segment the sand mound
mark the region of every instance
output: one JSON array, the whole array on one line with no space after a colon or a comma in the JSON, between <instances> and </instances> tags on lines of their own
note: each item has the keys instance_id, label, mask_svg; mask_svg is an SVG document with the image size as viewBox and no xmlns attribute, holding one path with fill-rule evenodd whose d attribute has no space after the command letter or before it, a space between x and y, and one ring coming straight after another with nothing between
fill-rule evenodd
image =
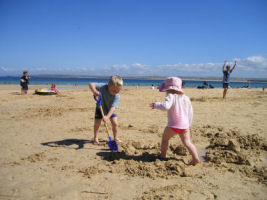
<instances>
[{"instance_id":1,"label":"sand mound","mask_svg":"<svg viewBox=\"0 0 267 200\"><path fill-rule=\"evenodd\" d=\"M24 161L35 162L42 161L46 159L46 156L44 152L39 153L33 154L27 157L20 159Z\"/></svg>"},{"instance_id":2,"label":"sand mound","mask_svg":"<svg viewBox=\"0 0 267 200\"><path fill-rule=\"evenodd\" d=\"M191 176L185 170L185 164L183 160L172 157L168 159L164 160L159 158L160 144L154 144L146 145L140 142L129 141L122 144L119 152L100 152L96 154L102 158L102 162L101 166L106 166L106 168L100 168L100 166L95 166L84 169L79 171L85 174L87 177L90 173L90 177L95 174L106 172L117 173L123 173L130 176L147 177L152 179L161 178L168 178L176 176Z\"/></svg>"},{"instance_id":3,"label":"sand mound","mask_svg":"<svg viewBox=\"0 0 267 200\"><path fill-rule=\"evenodd\" d=\"M107 170L102 169L102 167L98 165L94 166L92 166L85 168L79 170L80 173L83 173L84 176L90 178L95 175L98 174L105 172Z\"/></svg>"},{"instance_id":4,"label":"sand mound","mask_svg":"<svg viewBox=\"0 0 267 200\"><path fill-rule=\"evenodd\" d=\"M219 164L223 162L230 163L241 164L252 165L251 161L248 157L252 156L256 158L263 152L261 151L266 151L267 144L265 140L257 134L250 135L244 136L240 136L239 132L238 133L232 130L224 132L215 134L211 136L210 145L208 146L208 150L206 154L208 162L209 161Z\"/></svg>"},{"instance_id":5,"label":"sand mound","mask_svg":"<svg viewBox=\"0 0 267 200\"><path fill-rule=\"evenodd\" d=\"M185 186L181 184L172 184L174 185L169 185L164 187L156 188L154 188L148 191L144 192L142 196L135 199L138 200L144 200L163 199L168 199L172 200L183 199L187 199L210 200L216 199L216 195L215 195L209 191L204 191L198 188L185 188Z\"/></svg>"},{"instance_id":6,"label":"sand mound","mask_svg":"<svg viewBox=\"0 0 267 200\"><path fill-rule=\"evenodd\" d=\"M173 153L177 155L184 156L188 155L188 151L183 145L179 145L174 144L170 145L170 148Z\"/></svg>"},{"instance_id":7,"label":"sand mound","mask_svg":"<svg viewBox=\"0 0 267 200\"><path fill-rule=\"evenodd\" d=\"M267 183L267 171L266 166L261 166L262 161L261 158L263 154L266 150L267 142L261 137L257 134L249 135L245 136L241 136L238 130L222 130L219 132L209 131L209 134L207 134L207 137L211 138L210 144L207 148L206 157L206 161L214 163L218 165L218 166L224 163L232 164L234 165L224 165L229 171L234 172L238 171L249 177L255 177L261 182L265 184Z\"/></svg>"}]
</instances>

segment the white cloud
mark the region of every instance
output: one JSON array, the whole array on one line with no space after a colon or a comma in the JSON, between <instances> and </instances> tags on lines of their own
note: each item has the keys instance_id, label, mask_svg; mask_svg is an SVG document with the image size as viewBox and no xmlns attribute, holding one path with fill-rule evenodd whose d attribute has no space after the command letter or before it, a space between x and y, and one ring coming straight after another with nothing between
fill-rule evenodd
<instances>
[{"instance_id":1,"label":"white cloud","mask_svg":"<svg viewBox=\"0 0 267 200\"><path fill-rule=\"evenodd\" d=\"M122 64L123 65L115 64L110 66L106 66L101 68L84 66L82 67L62 67L64 66L56 67L32 67L26 69L32 74L60 74L83 75L102 75L109 76L115 74L123 76L187 76L204 77L211 76L218 77L222 76L222 68L223 62L219 63L197 63L193 64L181 63L160 65L152 66L136 62L136 63L130 65ZM237 66L232 75L234 77L267 78L267 58L262 56L250 56L252 57L240 58L236 58L226 64L233 65L233 61L236 60L237 62ZM0 67L0 74L8 75L21 74L24 69L18 69L4 67Z\"/></svg>"},{"instance_id":2,"label":"white cloud","mask_svg":"<svg viewBox=\"0 0 267 200\"><path fill-rule=\"evenodd\" d=\"M236 66L240 69L240 73L246 74L248 78L249 77L256 77L267 78L267 58L266 58L262 56L251 56L253 57L249 57L242 59L241 58L238 62L238 66Z\"/></svg>"},{"instance_id":3,"label":"white cloud","mask_svg":"<svg viewBox=\"0 0 267 200\"><path fill-rule=\"evenodd\" d=\"M37 66L36 71L44 72L50 70L48 68L42 67L38 67Z\"/></svg>"},{"instance_id":4,"label":"white cloud","mask_svg":"<svg viewBox=\"0 0 267 200\"><path fill-rule=\"evenodd\" d=\"M265 61L265 58L261 56L250 56L252 57L248 57L243 60L249 62L254 63L261 63Z\"/></svg>"},{"instance_id":5,"label":"white cloud","mask_svg":"<svg viewBox=\"0 0 267 200\"><path fill-rule=\"evenodd\" d=\"M1 69L0 67L1 71L6 72L12 72L17 71L13 68L1 67Z\"/></svg>"}]
</instances>

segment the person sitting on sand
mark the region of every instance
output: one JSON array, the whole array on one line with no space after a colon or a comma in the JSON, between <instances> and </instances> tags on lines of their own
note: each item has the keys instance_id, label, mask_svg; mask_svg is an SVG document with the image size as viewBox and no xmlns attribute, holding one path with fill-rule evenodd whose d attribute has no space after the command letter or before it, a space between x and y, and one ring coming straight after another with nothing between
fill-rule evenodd
<instances>
[{"instance_id":1,"label":"person sitting on sand","mask_svg":"<svg viewBox=\"0 0 267 200\"><path fill-rule=\"evenodd\" d=\"M101 87L96 87L94 83L89 83L89 87L92 92L94 96L99 96L99 93L103 94L102 95L102 99L101 103L103 107L104 115L105 115L102 120L101 110L97 107L96 108L95 114L94 131L94 144L99 144L98 135L98 131L101 124L101 121L107 122L109 120L111 121L114 138L117 142L121 142L119 138L118 137L117 131L118 125L117 116L115 112L115 111L118 107L118 102L119 104L120 97L119 93L122 88L123 84L123 79L119 76L115 75L110 77L108 85L105 85Z\"/></svg>"},{"instance_id":2,"label":"person sitting on sand","mask_svg":"<svg viewBox=\"0 0 267 200\"><path fill-rule=\"evenodd\" d=\"M190 132L189 127L191 126L193 117L193 110L190 99L184 93L182 89L182 82L180 78L176 77L168 77L158 88L160 92L166 92L167 94L164 102L159 102L151 103L150 106L153 109L157 109L167 111L168 115L168 123L165 129L162 137L161 148L161 158L166 158L166 155L169 143L169 139L176 135L179 135L182 142L189 151L192 156L192 160L187 164L192 165L200 164L200 160L197 151L196 147L192 143L190 139Z\"/></svg>"},{"instance_id":3,"label":"person sitting on sand","mask_svg":"<svg viewBox=\"0 0 267 200\"><path fill-rule=\"evenodd\" d=\"M233 67L232 66L232 70L229 64L228 66L227 64L226 69L227 70L224 70L225 64L226 66L226 61L225 60L223 67L222 66L223 78L223 87L224 89L223 94L223 98L226 98L226 94L229 87L230 81L230 75L235 68L237 63L235 60Z\"/></svg>"},{"instance_id":4,"label":"person sitting on sand","mask_svg":"<svg viewBox=\"0 0 267 200\"><path fill-rule=\"evenodd\" d=\"M24 70L23 72L23 76L20 78L21 92L22 95L26 95L28 91L28 87L29 81L31 77L29 76L28 75L28 71Z\"/></svg>"},{"instance_id":5,"label":"person sitting on sand","mask_svg":"<svg viewBox=\"0 0 267 200\"><path fill-rule=\"evenodd\" d=\"M56 94L60 95L60 93L58 89L56 87L55 83L52 83L51 88L51 90L55 92Z\"/></svg>"}]
</instances>

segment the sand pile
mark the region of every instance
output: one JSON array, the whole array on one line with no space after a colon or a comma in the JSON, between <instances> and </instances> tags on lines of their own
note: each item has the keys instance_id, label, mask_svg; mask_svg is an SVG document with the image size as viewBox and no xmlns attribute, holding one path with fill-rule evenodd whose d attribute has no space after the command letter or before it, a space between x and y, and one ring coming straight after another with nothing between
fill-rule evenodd
<instances>
[{"instance_id":1,"label":"sand pile","mask_svg":"<svg viewBox=\"0 0 267 200\"><path fill-rule=\"evenodd\" d=\"M89 167L90 168L79 170L85 175L89 177L93 175L105 172L118 173L123 173L131 177L135 176L142 177L147 177L152 179L161 178L168 178L176 176L188 176L185 170L185 164L183 160L173 157L163 160L159 158L160 148L160 144L151 145L146 145L139 142L129 141L123 143L121 147L119 152L102 152L96 153L103 159L101 165Z\"/></svg>"},{"instance_id":2,"label":"sand pile","mask_svg":"<svg viewBox=\"0 0 267 200\"><path fill-rule=\"evenodd\" d=\"M210 138L210 144L207 148L206 157L206 161L214 163L218 166L222 165L232 172L236 172L238 171L244 174L249 177L254 177L258 179L261 183L267 184L267 170L266 166L261 166L263 154L267 152L267 143L265 139L256 134L248 135L246 136L240 135L239 131L235 129L231 129L227 130L226 129L206 127L206 131L209 133L205 135ZM229 164L231 165L225 165L225 163Z\"/></svg>"},{"instance_id":3,"label":"sand pile","mask_svg":"<svg viewBox=\"0 0 267 200\"><path fill-rule=\"evenodd\" d=\"M195 173L186 165L184 160L188 160L191 157L186 148L180 144L171 144L169 148L169 158L165 160L159 159L160 149L160 143L154 144L147 144L130 140L124 142L120 147L118 152L113 152L106 151L98 152L97 155L101 157L102 162L96 166L92 166L88 168L79 171L89 178L96 174L108 172L113 173L122 173L131 177L137 176L140 177L147 177L152 179L161 178L167 179L173 177L190 177L195 176ZM266 141L257 134L244 136L240 134L238 129L227 129L208 125L192 131L199 135L203 140L207 139L211 142L206 148L206 153L205 158L207 163L211 163L218 167L222 167L231 172L240 172L245 176L257 178L259 182L266 184L266 166L261 166L262 162L262 157L266 149Z\"/></svg>"}]
</instances>

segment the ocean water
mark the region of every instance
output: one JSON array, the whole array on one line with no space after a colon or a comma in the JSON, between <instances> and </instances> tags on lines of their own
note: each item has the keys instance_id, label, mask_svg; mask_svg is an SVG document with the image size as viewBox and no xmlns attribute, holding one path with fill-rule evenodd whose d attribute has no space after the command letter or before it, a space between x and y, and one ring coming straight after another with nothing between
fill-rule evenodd
<instances>
[{"instance_id":1,"label":"ocean water","mask_svg":"<svg viewBox=\"0 0 267 200\"><path fill-rule=\"evenodd\" d=\"M32 77L30 81L30 85L51 85L51 83L55 83L57 85L88 85L89 82L93 82L101 84L105 84L108 83L108 78L62 78ZM164 81L162 80L150 80L152 79L146 80L140 79L136 78L138 79L123 79L125 87L126 86L152 86L152 85L156 86L162 83ZM20 77L0 77L0 84L18 84L19 86L20 81ZM184 80L185 86L191 88L195 88L199 86L203 86L203 81L189 80ZM248 86L248 82L237 82L231 81L230 86L234 88L241 88L246 87ZM267 86L267 82L250 82L250 87L253 88L263 88L266 84ZM222 88L222 81L206 81L208 85L211 85L215 88Z\"/></svg>"}]
</instances>

